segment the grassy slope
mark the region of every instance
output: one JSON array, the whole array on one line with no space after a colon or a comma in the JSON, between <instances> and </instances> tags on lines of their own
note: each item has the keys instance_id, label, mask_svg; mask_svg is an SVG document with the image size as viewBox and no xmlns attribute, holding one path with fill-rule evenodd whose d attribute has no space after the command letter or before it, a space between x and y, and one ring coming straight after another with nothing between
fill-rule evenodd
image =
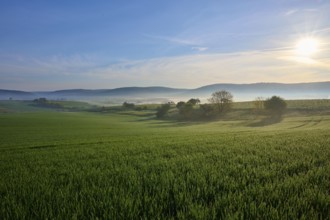
<instances>
[{"instance_id":1,"label":"grassy slope","mask_svg":"<svg viewBox=\"0 0 330 220\"><path fill-rule=\"evenodd\" d=\"M150 119L150 115L136 112L102 114L90 113L48 112L29 113L0 114L0 198L0 215L3 219L30 218L87 219L100 218L119 219L146 218L195 218L204 219L209 218L292 219L301 218L312 219L321 218L326 219L330 214L330 134L330 115L285 117L282 122L261 127L251 125L260 119L232 120L204 123L177 123Z\"/></svg>"}]
</instances>

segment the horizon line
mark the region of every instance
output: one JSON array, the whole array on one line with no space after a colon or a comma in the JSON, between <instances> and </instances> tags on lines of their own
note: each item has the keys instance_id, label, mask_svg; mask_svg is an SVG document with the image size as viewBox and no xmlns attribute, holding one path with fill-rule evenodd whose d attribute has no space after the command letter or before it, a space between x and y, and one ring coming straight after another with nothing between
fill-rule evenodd
<instances>
[{"instance_id":1,"label":"horizon line","mask_svg":"<svg viewBox=\"0 0 330 220\"><path fill-rule=\"evenodd\" d=\"M202 86L191 88L181 88L162 86L127 86L111 88L90 89L88 88L70 88L66 89L46 90L38 90L40 91L33 90L29 90L9 89L4 89L0 88L0 90L14 91L31 92L53 92L71 90L84 90L88 91L107 90L123 89L128 88L162 88L173 89L190 90L197 89L209 86L218 85L244 85L263 84L282 84L291 85L302 84L321 83L330 83L330 80L326 81L320 81L300 82L291 83L275 82L264 82L244 83L219 83L209 84Z\"/></svg>"}]
</instances>

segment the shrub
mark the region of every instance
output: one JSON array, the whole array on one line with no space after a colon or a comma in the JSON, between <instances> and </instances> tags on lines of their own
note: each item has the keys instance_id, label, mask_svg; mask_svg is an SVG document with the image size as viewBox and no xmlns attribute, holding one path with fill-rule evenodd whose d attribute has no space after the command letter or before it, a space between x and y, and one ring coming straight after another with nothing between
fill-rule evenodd
<instances>
[{"instance_id":1,"label":"shrub","mask_svg":"<svg viewBox=\"0 0 330 220\"><path fill-rule=\"evenodd\" d=\"M160 118L166 115L168 112L171 106L169 103L165 103L167 104L162 104L161 106L157 108L156 117L159 118Z\"/></svg>"},{"instance_id":2,"label":"shrub","mask_svg":"<svg viewBox=\"0 0 330 220\"><path fill-rule=\"evenodd\" d=\"M135 108L135 104L133 103L124 102L123 105L124 108L129 109L134 109Z\"/></svg>"},{"instance_id":3,"label":"shrub","mask_svg":"<svg viewBox=\"0 0 330 220\"><path fill-rule=\"evenodd\" d=\"M281 115L284 111L286 109L287 105L283 98L276 96L272 96L272 97L268 99L264 102L264 106L266 110L268 110L274 114L276 114Z\"/></svg>"}]
</instances>

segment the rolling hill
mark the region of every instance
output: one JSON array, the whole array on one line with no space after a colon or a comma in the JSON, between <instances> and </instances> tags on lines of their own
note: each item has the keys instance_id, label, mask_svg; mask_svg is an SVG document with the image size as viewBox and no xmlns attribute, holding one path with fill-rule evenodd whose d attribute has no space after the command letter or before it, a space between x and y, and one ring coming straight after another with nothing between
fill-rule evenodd
<instances>
[{"instance_id":1,"label":"rolling hill","mask_svg":"<svg viewBox=\"0 0 330 220\"><path fill-rule=\"evenodd\" d=\"M158 102L166 100L172 100L176 101L181 99L184 100L193 97L205 100L214 92L220 90L226 90L232 93L237 101L251 100L257 97L268 97L274 95L278 95L283 97L286 99L328 99L330 96L330 82L313 82L309 83L297 83L293 84L273 83L234 84L218 84L208 85L194 89L183 89L163 87L126 87L111 89L99 89L95 90L81 89L62 90L46 92L29 92L13 90L0 90L0 99L3 100L13 99L20 100L30 100L35 98L44 97L50 99L73 100L97 101L114 100L119 103L125 100L129 100L134 101L138 100L141 102L147 101L152 102Z\"/></svg>"}]
</instances>

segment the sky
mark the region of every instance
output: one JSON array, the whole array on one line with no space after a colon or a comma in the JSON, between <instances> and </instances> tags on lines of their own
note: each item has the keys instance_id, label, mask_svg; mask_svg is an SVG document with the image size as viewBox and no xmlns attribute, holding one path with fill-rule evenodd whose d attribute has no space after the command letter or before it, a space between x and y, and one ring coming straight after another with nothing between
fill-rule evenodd
<instances>
[{"instance_id":1,"label":"sky","mask_svg":"<svg viewBox=\"0 0 330 220\"><path fill-rule=\"evenodd\" d=\"M30 91L46 91L66 89L106 89L133 86L162 86L178 88L195 88L209 84L224 83L237 83L274 82L288 83L330 81L330 0L195 0L136 0L101 0L96 1L78 0L58 0L54 1L36 0L6 1L0 0L0 89L10 89ZM319 45L316 53L305 55L297 53L297 45L300 40L306 38L314 39Z\"/></svg>"}]
</instances>

